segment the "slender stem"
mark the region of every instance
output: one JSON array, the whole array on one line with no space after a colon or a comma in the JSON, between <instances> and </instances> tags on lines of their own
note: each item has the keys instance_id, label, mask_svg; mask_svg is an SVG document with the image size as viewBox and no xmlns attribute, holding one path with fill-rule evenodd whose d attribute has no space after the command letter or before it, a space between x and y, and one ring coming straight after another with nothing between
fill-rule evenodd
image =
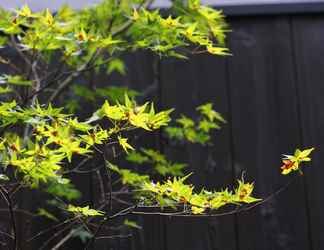
<instances>
[{"instance_id":1,"label":"slender stem","mask_svg":"<svg viewBox=\"0 0 324 250\"><path fill-rule=\"evenodd\" d=\"M49 232L68 223L72 222L76 220L76 218L71 218L73 219L68 219L60 223L50 227L51 228L48 228L39 232L35 235L28 239L27 242L29 242L48 232Z\"/></svg>"},{"instance_id":2,"label":"slender stem","mask_svg":"<svg viewBox=\"0 0 324 250\"><path fill-rule=\"evenodd\" d=\"M53 247L52 246L51 250L57 250L67 241L73 236L74 232L74 231L72 228L69 233L63 238Z\"/></svg>"},{"instance_id":3,"label":"slender stem","mask_svg":"<svg viewBox=\"0 0 324 250\"><path fill-rule=\"evenodd\" d=\"M91 245L93 244L96 239L102 228L105 224L106 222L119 217L124 216L131 213L136 207L135 205L122 210L115 214L114 215L105 217L101 222L98 227L93 236L91 240L89 240L87 244L84 249L84 250L88 250Z\"/></svg>"},{"instance_id":4,"label":"slender stem","mask_svg":"<svg viewBox=\"0 0 324 250\"><path fill-rule=\"evenodd\" d=\"M53 100L57 98L60 94L74 79L80 75L82 71L86 70L91 64L100 54L102 50L103 49L97 49L93 54L89 60L80 66L79 67L79 68L70 75L63 81L49 98L48 101L48 103L52 102Z\"/></svg>"},{"instance_id":5,"label":"slender stem","mask_svg":"<svg viewBox=\"0 0 324 250\"><path fill-rule=\"evenodd\" d=\"M105 239L121 239L128 238L132 237L132 234L129 234L125 235L116 235L106 236L96 237L96 240Z\"/></svg>"},{"instance_id":6,"label":"slender stem","mask_svg":"<svg viewBox=\"0 0 324 250\"><path fill-rule=\"evenodd\" d=\"M0 192L5 200L7 204L10 216L12 226L13 234L13 248L14 250L18 250L18 245L17 232L15 216L13 206L12 200L9 194L5 188L1 186L0 187Z\"/></svg>"},{"instance_id":7,"label":"slender stem","mask_svg":"<svg viewBox=\"0 0 324 250\"><path fill-rule=\"evenodd\" d=\"M109 164L107 159L108 157L108 149L106 144L105 146L103 156L103 158L106 166L105 170L106 168L108 179L108 184L109 200L109 212L111 213L113 209L112 204L112 182L111 171L108 165Z\"/></svg>"},{"instance_id":8,"label":"slender stem","mask_svg":"<svg viewBox=\"0 0 324 250\"><path fill-rule=\"evenodd\" d=\"M59 231L54 234L54 235L44 242L42 246L41 246L39 250L42 250L46 248L50 242L61 234L68 229L74 225L74 223L72 223L68 225Z\"/></svg>"},{"instance_id":9,"label":"slender stem","mask_svg":"<svg viewBox=\"0 0 324 250\"><path fill-rule=\"evenodd\" d=\"M112 36L116 36L122 33L128 29L133 23L134 21L131 19L129 19L129 20L122 24L122 25L112 32ZM142 8L146 9L147 8L152 4L154 0L147 0L147 1L139 5L137 9L138 10Z\"/></svg>"},{"instance_id":10,"label":"slender stem","mask_svg":"<svg viewBox=\"0 0 324 250\"><path fill-rule=\"evenodd\" d=\"M253 204L248 206L238 207L237 208L227 212L222 213L210 214L192 215L187 212L173 212L169 213L161 212L153 212L135 211L131 211L130 214L139 215L155 215L173 217L186 217L191 218L212 217L220 217L237 214L248 211L257 207L265 203L274 198L278 195L284 191L297 179L298 175L296 175L291 181L284 185L278 188L276 191L272 193L262 200ZM158 207L160 206L156 206L154 207Z\"/></svg>"}]
</instances>

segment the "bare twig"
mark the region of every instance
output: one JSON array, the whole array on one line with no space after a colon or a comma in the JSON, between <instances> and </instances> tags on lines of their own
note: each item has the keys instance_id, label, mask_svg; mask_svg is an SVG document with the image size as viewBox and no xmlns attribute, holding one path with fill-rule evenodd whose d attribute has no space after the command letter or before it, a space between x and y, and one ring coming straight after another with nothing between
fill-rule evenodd
<instances>
[{"instance_id":1,"label":"bare twig","mask_svg":"<svg viewBox=\"0 0 324 250\"><path fill-rule=\"evenodd\" d=\"M101 196L100 203L104 203L106 198L104 186L102 178L99 170L95 171L95 172L98 179L100 191Z\"/></svg>"},{"instance_id":2,"label":"bare twig","mask_svg":"<svg viewBox=\"0 0 324 250\"><path fill-rule=\"evenodd\" d=\"M96 237L96 240L107 239L121 239L128 238L132 237L132 234L129 234L125 235L116 235L106 236Z\"/></svg>"},{"instance_id":3,"label":"bare twig","mask_svg":"<svg viewBox=\"0 0 324 250\"><path fill-rule=\"evenodd\" d=\"M36 215L26 210L20 209L14 209L13 211L16 213L18 213L26 215L31 217L35 217ZM0 212L9 212L9 210L4 208L2 209L0 209Z\"/></svg>"},{"instance_id":4,"label":"bare twig","mask_svg":"<svg viewBox=\"0 0 324 250\"><path fill-rule=\"evenodd\" d=\"M68 225L59 231L58 231L51 237L46 240L40 248L39 250L41 250L45 249L52 240L53 240L65 231L74 225L74 223L72 223Z\"/></svg>"},{"instance_id":5,"label":"bare twig","mask_svg":"<svg viewBox=\"0 0 324 250\"><path fill-rule=\"evenodd\" d=\"M32 63L31 62L27 57L21 50L20 48L19 48L14 36L13 35L9 38L11 38L10 46L11 44L12 46L19 55L25 62L27 65L31 67Z\"/></svg>"},{"instance_id":6,"label":"bare twig","mask_svg":"<svg viewBox=\"0 0 324 250\"><path fill-rule=\"evenodd\" d=\"M69 233L58 242L55 246L51 248L53 250L57 250L67 241L73 236L74 232L74 231L72 228Z\"/></svg>"},{"instance_id":7,"label":"bare twig","mask_svg":"<svg viewBox=\"0 0 324 250\"><path fill-rule=\"evenodd\" d=\"M107 165L109 164L108 159L108 150L107 145L105 145L104 150L103 157L104 163L106 167L105 169L107 173L108 179L108 184L109 200L109 212L111 213L113 209L112 204L112 180L110 167Z\"/></svg>"},{"instance_id":8,"label":"bare twig","mask_svg":"<svg viewBox=\"0 0 324 250\"><path fill-rule=\"evenodd\" d=\"M13 234L13 248L14 250L18 250L18 245L17 232L15 216L14 212L13 205L11 198L8 192L4 187L0 186L0 192L7 204L10 216L12 228Z\"/></svg>"},{"instance_id":9,"label":"bare twig","mask_svg":"<svg viewBox=\"0 0 324 250\"><path fill-rule=\"evenodd\" d=\"M56 97L60 95L60 94L74 79L80 75L80 73L89 68L89 67L94 60L99 56L102 51L102 49L97 49L93 54L89 60L80 66L79 67L76 71L74 71L63 81L49 98L48 101L48 103L52 102Z\"/></svg>"},{"instance_id":10,"label":"bare twig","mask_svg":"<svg viewBox=\"0 0 324 250\"><path fill-rule=\"evenodd\" d=\"M77 219L75 218L71 218L73 219L68 219L60 223L50 227L51 228L48 228L39 232L35 235L28 239L27 242L33 241L34 240L40 236L46 233L51 232L51 231L60 227L71 222L75 221Z\"/></svg>"},{"instance_id":11,"label":"bare twig","mask_svg":"<svg viewBox=\"0 0 324 250\"><path fill-rule=\"evenodd\" d=\"M106 217L102 220L94 234L92 239L88 241L87 245L85 246L84 250L88 250L91 245L93 244L97 237L97 236L100 232L102 228L105 224L106 222L119 217L124 216L131 213L136 207L135 205L133 206L131 206L124 209L111 216L108 216Z\"/></svg>"}]
</instances>

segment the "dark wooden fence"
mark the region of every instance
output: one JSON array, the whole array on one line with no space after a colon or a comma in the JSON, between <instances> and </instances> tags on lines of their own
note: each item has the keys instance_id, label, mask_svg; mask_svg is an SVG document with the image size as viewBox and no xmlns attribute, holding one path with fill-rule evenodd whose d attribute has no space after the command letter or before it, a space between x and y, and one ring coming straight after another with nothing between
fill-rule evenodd
<instances>
[{"instance_id":1,"label":"dark wooden fence","mask_svg":"<svg viewBox=\"0 0 324 250\"><path fill-rule=\"evenodd\" d=\"M160 141L158 136L151 142L175 160L189 163L191 169L195 174L190 180L198 186L206 186L211 189L218 189L230 185L246 170L246 179L255 181L257 197L266 197L290 181L291 177L285 177L280 174L281 154L292 152L297 147L316 147L311 165L303 177L297 179L289 188L260 207L238 215L210 218L174 218L153 216L142 218L144 229L131 240L127 239L113 243L113 247L106 247L96 249L180 250L324 250L324 200L322 179L324 175L324 170L321 162L324 158L324 15L320 14L294 15L233 16L228 18L232 30L228 38L228 45L234 56L223 58L204 55L197 55L187 62L173 59L163 59L158 66L158 71L154 70L153 56L145 54L137 54L127 59L129 73L124 83L132 88L142 90L158 78L158 103L161 108L175 107L178 113L192 115L196 106L205 102L213 102L217 110L222 113L228 122L213 138L214 148L205 148L193 145L177 146L174 150L170 150L168 145ZM90 197L95 193L95 184L85 196ZM25 204L32 201L24 199ZM83 183L84 191L88 190ZM67 249L78 249L73 246Z\"/></svg>"},{"instance_id":2,"label":"dark wooden fence","mask_svg":"<svg viewBox=\"0 0 324 250\"><path fill-rule=\"evenodd\" d=\"M215 147L211 149L202 148L190 145L178 147L175 151L168 150L168 145L160 145L161 149L175 159L188 162L195 175L191 180L198 186L205 185L209 188L218 188L230 184L246 170L246 179L255 180L256 194L261 197L267 196L289 181L291 177L284 177L279 173L281 153L292 152L297 147L316 147L311 167L285 191L262 206L239 215L206 219L184 218L152 217L144 219L144 241L135 249L144 250L319 250L324 249L324 200L322 179L324 172L321 162L324 158L324 16L320 14L309 15L278 15L234 17L228 18L232 31L229 35L228 45L234 56L222 58L205 55L197 55L189 62L170 59L161 60L160 69L159 102L163 108L176 107L178 113L192 114L196 106L211 100L218 111L224 115L228 123L213 139ZM152 58L141 55L130 58L130 82L135 83L141 82L142 86L133 85L141 90L153 79Z\"/></svg>"}]
</instances>

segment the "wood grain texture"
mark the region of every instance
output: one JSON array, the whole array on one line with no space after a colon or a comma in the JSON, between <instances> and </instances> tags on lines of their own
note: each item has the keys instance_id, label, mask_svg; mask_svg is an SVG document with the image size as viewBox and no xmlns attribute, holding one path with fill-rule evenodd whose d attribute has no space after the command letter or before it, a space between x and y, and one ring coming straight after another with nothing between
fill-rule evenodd
<instances>
[{"instance_id":1,"label":"wood grain texture","mask_svg":"<svg viewBox=\"0 0 324 250\"><path fill-rule=\"evenodd\" d=\"M300 145L300 140L298 122L297 99L295 95L294 74L292 51L290 44L290 33L289 20L285 17L254 18L239 18L232 20L231 24L234 31L231 37L229 45L235 55L229 59L229 67L230 91L232 103L232 121L234 145L234 160L236 173L238 178L246 170L246 179L256 181L256 194L261 197L265 197L287 182L289 178L280 175L281 153L289 152ZM259 208L239 216L239 249L244 250L301 249L309 249L307 214L303 183L299 179L282 194Z\"/></svg>"},{"instance_id":2,"label":"wood grain texture","mask_svg":"<svg viewBox=\"0 0 324 250\"><path fill-rule=\"evenodd\" d=\"M233 17L228 20L233 31L229 35L229 44L233 57L221 58L205 55L194 56L191 61L180 61L173 59L163 59L159 68L159 86L143 99L153 99L159 104L159 108L176 107L176 114L183 113L189 116L194 116L196 106L209 101L214 103L216 110L223 114L228 123L213 135L214 148L203 148L194 145L176 146L174 151L170 142L161 141L161 133L156 133L153 137L142 135L134 144L158 148L166 153L172 160L189 163L189 171L193 171L195 175L188 180L199 187L205 186L211 189L215 189L234 184L232 179L241 177L242 172L246 170L245 180L255 180L256 194L261 197L265 197L289 181L290 177L280 175L281 153L293 153L294 148L316 146L312 167L305 169L305 177L301 177L279 196L260 207L235 217L225 217L217 219L192 219L149 216L140 218L144 226L143 230L135 233L131 239L98 243L97 249L136 250L318 250L324 249L324 218L323 214L324 198L322 194L322 169L324 136L324 111L323 107L324 85L324 45L324 17L320 15L305 16L267 16ZM153 57L147 53L139 53L126 57L128 75L124 78L117 76L107 77L102 74L93 80L101 86L119 85L145 91L155 80ZM82 188L86 200L97 201L98 179L84 177L75 181L78 187ZM20 206L36 209L40 196L30 196L20 200ZM24 222L26 218L18 217L19 233L23 234L26 228ZM0 222L0 229L5 230L4 222L7 218L5 213L1 213ZM32 230L36 232L42 225L43 220L32 224ZM69 245L64 249L79 249L79 245ZM37 249L36 245L30 249Z\"/></svg>"},{"instance_id":3,"label":"wood grain texture","mask_svg":"<svg viewBox=\"0 0 324 250\"><path fill-rule=\"evenodd\" d=\"M164 108L175 107L176 111L175 117L182 113L190 117L196 117L195 107L207 102L212 102L217 110L227 118L228 109L227 105L225 60L221 58L211 57L204 55L199 56L194 56L191 61L181 61L170 59L164 61L162 65L162 103ZM226 185L230 185L232 181L231 157L229 147L229 130L226 124L225 128L215 133L212 140L214 145L214 148L203 147L198 145L188 144L179 146L165 145L167 155L172 159L181 162L187 162L189 167L188 171L193 172L192 177L187 181L195 184L198 190L204 186L211 189L218 189ZM235 227L233 217L215 219L170 218L165 220L167 227L167 250L186 249L190 250L207 249L236 249L235 234Z\"/></svg>"},{"instance_id":4,"label":"wood grain texture","mask_svg":"<svg viewBox=\"0 0 324 250\"><path fill-rule=\"evenodd\" d=\"M301 115L300 122L302 137L302 142L305 147L312 146L316 147L311 168L306 170L306 178L305 183L308 189L307 193L311 231L312 247L313 250L319 250L324 248L324 241L323 237L324 229L324 217L323 213L324 199L321 189L323 184L321 176L323 172L322 163L324 155L323 142L324 144L324 113L323 106L324 86L323 82L324 76L324 62L323 58L324 48L324 35L322 31L324 20L321 15L316 16L292 17L292 30L293 34L292 41L295 51L296 73L296 80L298 88L298 93L300 100L299 107Z\"/></svg>"}]
</instances>

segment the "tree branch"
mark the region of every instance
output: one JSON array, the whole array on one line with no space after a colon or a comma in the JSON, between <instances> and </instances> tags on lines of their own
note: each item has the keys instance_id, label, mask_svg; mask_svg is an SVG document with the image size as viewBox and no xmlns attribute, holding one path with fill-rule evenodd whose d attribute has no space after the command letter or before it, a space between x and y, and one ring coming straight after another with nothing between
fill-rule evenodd
<instances>
[{"instance_id":1,"label":"tree branch","mask_svg":"<svg viewBox=\"0 0 324 250\"><path fill-rule=\"evenodd\" d=\"M17 231L15 218L13 206L11 198L9 194L5 188L1 186L0 187L0 192L2 195L7 204L10 216L12 226L13 234L13 248L14 250L18 250L18 246Z\"/></svg>"},{"instance_id":2,"label":"tree branch","mask_svg":"<svg viewBox=\"0 0 324 250\"><path fill-rule=\"evenodd\" d=\"M112 32L112 36L116 36L127 30L133 23L133 21L134 20L130 19L129 20L119 27L114 31ZM148 0L146 1L140 5L139 6L137 9L138 10L141 8L145 8L145 9L149 7L154 1L155 0Z\"/></svg>"}]
</instances>

